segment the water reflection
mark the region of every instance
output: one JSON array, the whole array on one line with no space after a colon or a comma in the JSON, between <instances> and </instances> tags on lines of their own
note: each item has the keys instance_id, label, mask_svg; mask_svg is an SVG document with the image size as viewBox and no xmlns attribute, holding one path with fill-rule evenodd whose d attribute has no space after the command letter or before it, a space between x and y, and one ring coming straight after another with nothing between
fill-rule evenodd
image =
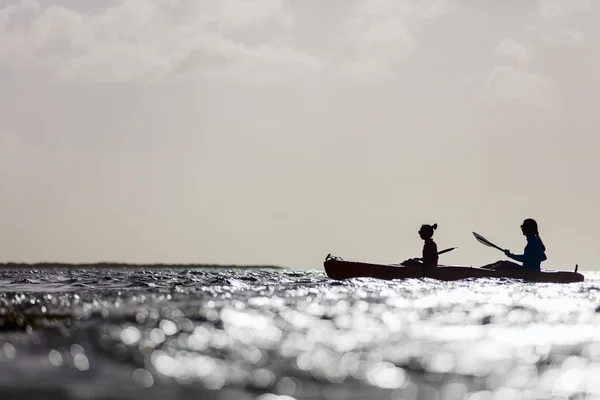
<instances>
[{"instance_id":1,"label":"water reflection","mask_svg":"<svg viewBox=\"0 0 600 400\"><path fill-rule=\"evenodd\" d=\"M111 364L129 370L122 376L136 388L195 387L248 399L339 398L352 395L363 398L385 393L385 398L410 399L523 399L600 393L596 377L600 371L600 317L596 311L600 298L593 278L581 284L557 285L486 280L443 283L428 280L390 281L359 279L333 283L320 273L284 271L171 271L110 272L112 279L100 279L99 273L81 271L77 294L71 290L47 292L33 290L37 283L26 273L18 285L32 290L0 293L0 303L6 320L13 317L15 331L29 327L32 339L0 343L0 368L18 364L20 357L33 357L33 337L53 343L43 350L44 362L60 376L67 376L66 368L82 374L105 374L113 379ZM47 282L54 280L65 287L61 274L41 271ZM59 327L60 337L52 336L42 329Z\"/></svg>"}]
</instances>

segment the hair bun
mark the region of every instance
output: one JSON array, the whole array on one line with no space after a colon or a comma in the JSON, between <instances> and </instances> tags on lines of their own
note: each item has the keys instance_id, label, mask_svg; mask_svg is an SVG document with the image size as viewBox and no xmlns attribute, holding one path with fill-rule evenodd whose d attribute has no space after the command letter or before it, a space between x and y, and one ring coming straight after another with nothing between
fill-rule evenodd
<instances>
[{"instance_id":1,"label":"hair bun","mask_svg":"<svg viewBox=\"0 0 600 400\"><path fill-rule=\"evenodd\" d=\"M438 226L437 223L434 223L432 226L433 229L436 230Z\"/></svg>"}]
</instances>

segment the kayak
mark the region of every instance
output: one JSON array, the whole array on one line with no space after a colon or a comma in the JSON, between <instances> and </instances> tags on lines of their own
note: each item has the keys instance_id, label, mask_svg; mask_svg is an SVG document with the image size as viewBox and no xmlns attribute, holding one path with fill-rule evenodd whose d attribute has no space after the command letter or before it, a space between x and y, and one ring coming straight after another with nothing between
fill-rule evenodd
<instances>
[{"instance_id":1,"label":"kayak","mask_svg":"<svg viewBox=\"0 0 600 400\"><path fill-rule=\"evenodd\" d=\"M337 280L362 277L385 279L430 278L445 281L452 281L473 278L502 278L521 279L534 282L557 283L571 283L584 281L584 276L578 272L570 271L534 271L518 268L507 270L497 270L486 268L466 266L456 266L446 265L434 267L391 265L384 265L350 261L328 256L323 264L328 277Z\"/></svg>"}]
</instances>

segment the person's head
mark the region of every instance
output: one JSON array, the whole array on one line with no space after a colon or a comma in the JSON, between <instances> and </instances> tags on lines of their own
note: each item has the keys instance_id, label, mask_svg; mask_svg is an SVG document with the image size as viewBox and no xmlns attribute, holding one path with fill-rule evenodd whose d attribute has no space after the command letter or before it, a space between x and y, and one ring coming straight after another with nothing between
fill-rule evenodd
<instances>
[{"instance_id":1,"label":"person's head","mask_svg":"<svg viewBox=\"0 0 600 400\"><path fill-rule=\"evenodd\" d=\"M432 225L423 224L418 232L420 236L423 240L432 238L434 232L437 228L437 223L435 223Z\"/></svg>"},{"instance_id":2,"label":"person's head","mask_svg":"<svg viewBox=\"0 0 600 400\"><path fill-rule=\"evenodd\" d=\"M522 231L525 236L539 236L538 226L536 221L533 219L529 218L524 220L523 224L521 226Z\"/></svg>"}]
</instances>

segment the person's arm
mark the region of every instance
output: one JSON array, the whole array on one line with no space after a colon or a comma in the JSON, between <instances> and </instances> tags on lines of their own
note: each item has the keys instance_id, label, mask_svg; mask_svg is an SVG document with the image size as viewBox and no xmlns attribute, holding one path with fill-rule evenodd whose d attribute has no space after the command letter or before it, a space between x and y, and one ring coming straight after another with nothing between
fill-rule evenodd
<instances>
[{"instance_id":1,"label":"person's arm","mask_svg":"<svg viewBox=\"0 0 600 400\"><path fill-rule=\"evenodd\" d=\"M532 246L529 242L524 249L524 253L520 255L511 253L509 250L505 250L505 255L510 258L517 261L524 262L530 258L531 258L532 254Z\"/></svg>"}]
</instances>

